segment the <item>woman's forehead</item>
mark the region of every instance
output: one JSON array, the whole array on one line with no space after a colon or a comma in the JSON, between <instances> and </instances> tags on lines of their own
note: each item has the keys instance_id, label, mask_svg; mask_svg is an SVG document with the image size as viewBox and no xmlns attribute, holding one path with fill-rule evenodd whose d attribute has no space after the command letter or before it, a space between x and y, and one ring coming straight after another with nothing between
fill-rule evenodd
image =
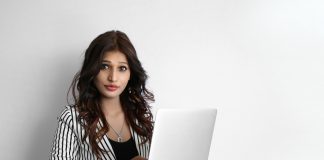
<instances>
[{"instance_id":1,"label":"woman's forehead","mask_svg":"<svg viewBox=\"0 0 324 160\"><path fill-rule=\"evenodd\" d=\"M103 58L103 62L112 63L123 63L128 64L127 58L126 58L125 54L117 50L118 51L109 51L104 53Z\"/></svg>"}]
</instances>

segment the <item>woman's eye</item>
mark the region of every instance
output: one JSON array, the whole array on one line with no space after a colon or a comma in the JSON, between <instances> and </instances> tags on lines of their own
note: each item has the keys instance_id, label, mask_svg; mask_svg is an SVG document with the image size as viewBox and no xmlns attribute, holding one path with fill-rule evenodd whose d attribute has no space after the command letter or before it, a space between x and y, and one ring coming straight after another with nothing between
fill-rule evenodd
<instances>
[{"instance_id":1,"label":"woman's eye","mask_svg":"<svg viewBox=\"0 0 324 160\"><path fill-rule=\"evenodd\" d=\"M102 64L101 67L101 69L109 69L109 65L105 64Z\"/></svg>"},{"instance_id":2,"label":"woman's eye","mask_svg":"<svg viewBox=\"0 0 324 160\"><path fill-rule=\"evenodd\" d=\"M121 66L120 69L120 71L126 71L127 69L127 67L123 66Z\"/></svg>"}]
</instances>

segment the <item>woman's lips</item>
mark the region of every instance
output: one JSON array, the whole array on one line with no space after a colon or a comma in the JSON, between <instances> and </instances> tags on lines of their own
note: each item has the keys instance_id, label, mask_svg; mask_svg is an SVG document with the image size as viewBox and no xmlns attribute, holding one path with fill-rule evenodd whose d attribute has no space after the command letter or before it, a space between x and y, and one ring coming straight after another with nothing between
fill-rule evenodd
<instances>
[{"instance_id":1,"label":"woman's lips","mask_svg":"<svg viewBox=\"0 0 324 160\"><path fill-rule=\"evenodd\" d=\"M104 85L107 90L112 92L117 90L118 88L118 86L114 85Z\"/></svg>"}]
</instances>

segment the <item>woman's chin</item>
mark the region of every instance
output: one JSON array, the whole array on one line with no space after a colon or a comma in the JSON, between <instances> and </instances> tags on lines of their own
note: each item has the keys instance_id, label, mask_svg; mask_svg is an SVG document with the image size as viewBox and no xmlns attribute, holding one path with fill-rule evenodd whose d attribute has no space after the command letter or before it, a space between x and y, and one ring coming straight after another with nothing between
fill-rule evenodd
<instances>
[{"instance_id":1,"label":"woman's chin","mask_svg":"<svg viewBox=\"0 0 324 160\"><path fill-rule=\"evenodd\" d=\"M104 93L106 94L102 94L102 98L108 99L112 99L119 98L120 94L114 93Z\"/></svg>"}]
</instances>

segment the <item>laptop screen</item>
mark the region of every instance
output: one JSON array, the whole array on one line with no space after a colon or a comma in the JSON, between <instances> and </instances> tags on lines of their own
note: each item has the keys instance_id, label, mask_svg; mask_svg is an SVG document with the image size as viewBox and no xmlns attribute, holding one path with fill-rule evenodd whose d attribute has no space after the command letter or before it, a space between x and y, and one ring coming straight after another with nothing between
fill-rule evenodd
<instances>
[{"instance_id":1,"label":"laptop screen","mask_svg":"<svg viewBox=\"0 0 324 160\"><path fill-rule=\"evenodd\" d=\"M151 160L207 160L209 155L210 146L212 138L216 116L217 110L213 108L169 108L162 108L157 111L151 146L149 158Z\"/></svg>"}]
</instances>

